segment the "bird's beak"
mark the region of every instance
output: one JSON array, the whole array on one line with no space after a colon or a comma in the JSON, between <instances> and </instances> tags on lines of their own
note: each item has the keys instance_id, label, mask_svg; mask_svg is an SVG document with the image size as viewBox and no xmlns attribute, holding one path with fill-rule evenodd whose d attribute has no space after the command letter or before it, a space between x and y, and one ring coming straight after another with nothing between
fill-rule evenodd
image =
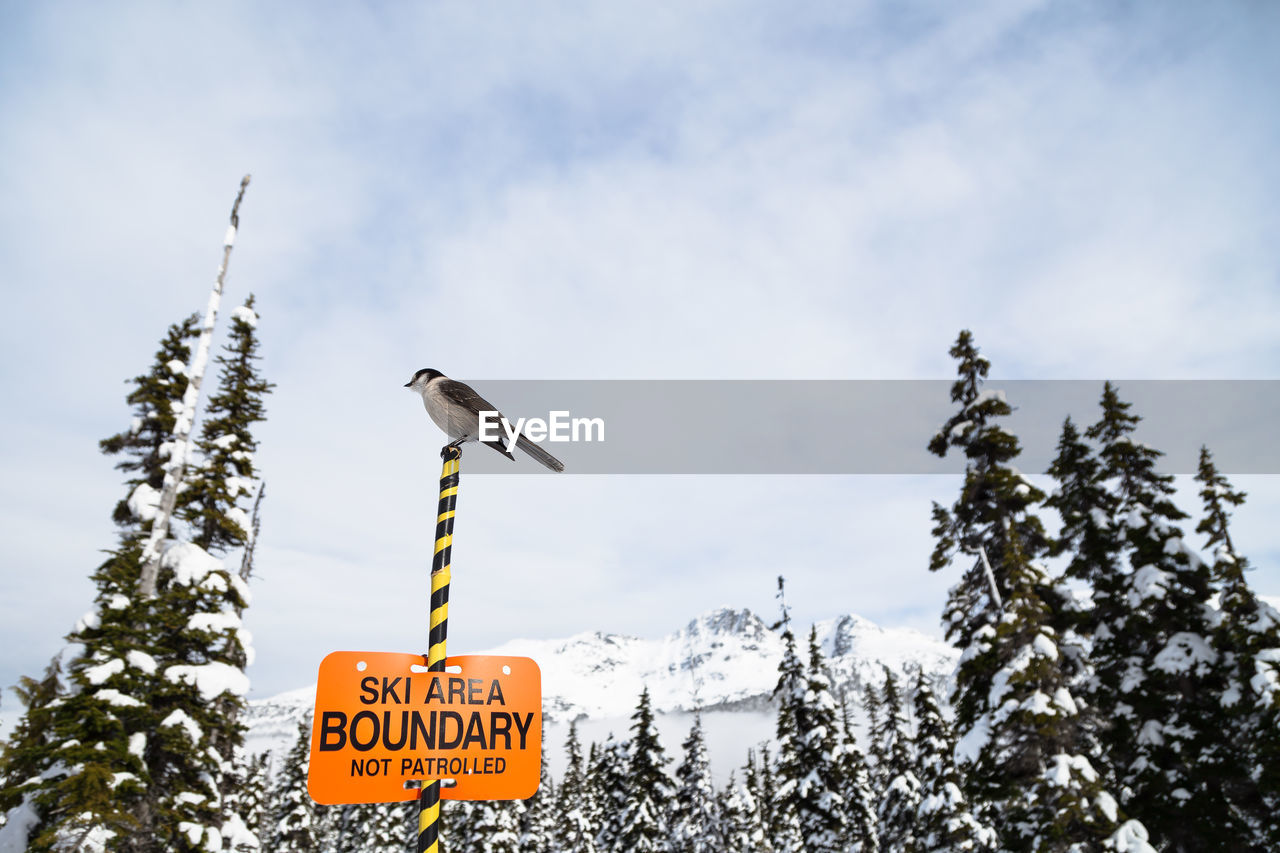
<instances>
[{"instance_id":1,"label":"bird's beak","mask_svg":"<svg viewBox=\"0 0 1280 853\"><path fill-rule=\"evenodd\" d=\"M404 387L409 388L411 388L413 384L411 380L410 382L406 383L405 383Z\"/></svg>"}]
</instances>

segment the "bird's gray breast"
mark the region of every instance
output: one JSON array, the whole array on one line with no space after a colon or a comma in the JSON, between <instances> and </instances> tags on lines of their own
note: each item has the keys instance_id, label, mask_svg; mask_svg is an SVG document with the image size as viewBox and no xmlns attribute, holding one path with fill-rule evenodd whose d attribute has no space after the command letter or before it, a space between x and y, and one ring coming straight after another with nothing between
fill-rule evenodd
<instances>
[{"instance_id":1,"label":"bird's gray breast","mask_svg":"<svg viewBox=\"0 0 1280 853\"><path fill-rule=\"evenodd\" d=\"M423 397L425 407L432 421L453 440L461 438L474 438L477 433L477 415L467 407L458 404L433 386L428 386Z\"/></svg>"}]
</instances>

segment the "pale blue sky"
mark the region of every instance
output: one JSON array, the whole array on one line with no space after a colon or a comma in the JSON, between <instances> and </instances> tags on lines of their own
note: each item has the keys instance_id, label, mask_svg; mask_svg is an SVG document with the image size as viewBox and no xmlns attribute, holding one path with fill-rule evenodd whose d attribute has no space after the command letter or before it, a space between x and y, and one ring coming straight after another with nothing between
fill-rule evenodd
<instances>
[{"instance_id":1,"label":"pale blue sky","mask_svg":"<svg viewBox=\"0 0 1280 853\"><path fill-rule=\"evenodd\" d=\"M240 176L253 172L227 288L227 306L257 293L266 373L276 384L260 460L269 484L255 602L246 619L257 638L255 696L309 683L323 654L341 648L412 651L422 644L438 435L402 384L423 365L465 378L946 378L954 371L946 352L960 327L972 327L998 378L1280 378L1280 112L1274 105L1280 11L1272 4L993 3L485 3L216 5L7 3L0 10L0 250L4 265L0 514L0 686L41 668L93 595L86 577L114 537L108 514L122 489L95 442L127 425L123 380L145 368L166 325L203 306ZM955 498L947 478L564 478L467 479L461 498L450 649L475 652L516 636L550 637L596 628L657 636L717 604L771 609L774 576L787 572L800 620L850 613L933 631L952 574L929 575L928 501ZM1267 592L1280 593L1277 478L1249 477L1239 536Z\"/></svg>"}]
</instances>

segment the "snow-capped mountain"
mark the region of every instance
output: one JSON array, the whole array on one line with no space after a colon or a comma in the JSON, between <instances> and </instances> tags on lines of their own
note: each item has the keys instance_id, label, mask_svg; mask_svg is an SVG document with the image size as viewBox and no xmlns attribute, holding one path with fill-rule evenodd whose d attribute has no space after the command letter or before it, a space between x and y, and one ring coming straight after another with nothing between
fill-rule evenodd
<instances>
[{"instance_id":1,"label":"snow-capped mountain","mask_svg":"<svg viewBox=\"0 0 1280 853\"><path fill-rule=\"evenodd\" d=\"M643 688L647 686L654 711L673 716L699 707L708 711L760 711L769 705L783 651L783 636L750 611L722 608L701 615L670 635L656 639L592 632L551 640L512 640L487 654L526 656L536 660L542 672L544 719L548 725L565 724L571 720L625 718L631 713ZM919 669L940 679L950 675L957 653L947 644L908 628L883 628L851 614L816 624L817 637L830 666L836 691L858 691L864 683L881 681L883 665L902 675ZM257 752L293 742L299 720L314 705L315 687L311 686L250 703L248 747ZM798 628L797 647L802 660L807 659L807 632Z\"/></svg>"},{"instance_id":2,"label":"snow-capped mountain","mask_svg":"<svg viewBox=\"0 0 1280 853\"><path fill-rule=\"evenodd\" d=\"M749 610L718 609L694 619L683 628L656 640L601 633L585 633L563 640L515 640L493 650L493 654L529 656L538 662L543 672L544 716L550 721L628 715L642 690L647 685L655 711L670 713L702 708L711 709L754 708L767 701L778 679L777 667L783 652L783 638ZM818 638L831 665L837 689L878 677L883 664L900 673L918 667L930 673L949 673L955 657L949 646L910 629L883 629L858 616L847 616L817 624ZM806 658L804 635L797 638L801 658Z\"/></svg>"}]
</instances>

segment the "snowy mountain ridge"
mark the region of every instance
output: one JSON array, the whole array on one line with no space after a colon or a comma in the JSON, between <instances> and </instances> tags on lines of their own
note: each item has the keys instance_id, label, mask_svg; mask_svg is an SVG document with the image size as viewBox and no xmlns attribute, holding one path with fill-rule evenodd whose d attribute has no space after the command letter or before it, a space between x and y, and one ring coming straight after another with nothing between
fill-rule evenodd
<instances>
[{"instance_id":1,"label":"snowy mountain ridge","mask_svg":"<svg viewBox=\"0 0 1280 853\"><path fill-rule=\"evenodd\" d=\"M523 656L536 660L542 672L544 717L547 723L629 716L642 690L647 686L655 712L674 715L698 707L708 710L760 710L770 703L784 646L781 630L774 630L749 609L720 608L702 614L667 636L655 639L589 631L563 639L513 640L483 654ZM900 675L921 670L938 678L949 678L957 653L945 643L908 628L884 628L853 614L816 623L817 637L830 666L836 691L860 689L862 684L881 680L883 665ZM253 751L272 749L295 738L298 722L314 705L315 685L250 702L248 742ZM795 625L797 650L802 660L807 659L807 631Z\"/></svg>"},{"instance_id":2,"label":"snowy mountain ridge","mask_svg":"<svg viewBox=\"0 0 1280 853\"><path fill-rule=\"evenodd\" d=\"M528 656L538 662L543 672L544 714L551 721L628 715L646 685L655 711L670 713L702 708L754 706L767 701L778 679L777 667L783 653L783 638L751 611L721 608L692 619L685 627L656 640L596 632L576 635L564 640L514 640L493 650L492 654ZM818 640L831 665L837 689L878 677L883 664L900 673L919 667L936 674L949 673L955 658L949 646L910 629L884 629L858 616L844 616L816 624ZM802 659L806 658L804 631L795 639Z\"/></svg>"}]
</instances>

